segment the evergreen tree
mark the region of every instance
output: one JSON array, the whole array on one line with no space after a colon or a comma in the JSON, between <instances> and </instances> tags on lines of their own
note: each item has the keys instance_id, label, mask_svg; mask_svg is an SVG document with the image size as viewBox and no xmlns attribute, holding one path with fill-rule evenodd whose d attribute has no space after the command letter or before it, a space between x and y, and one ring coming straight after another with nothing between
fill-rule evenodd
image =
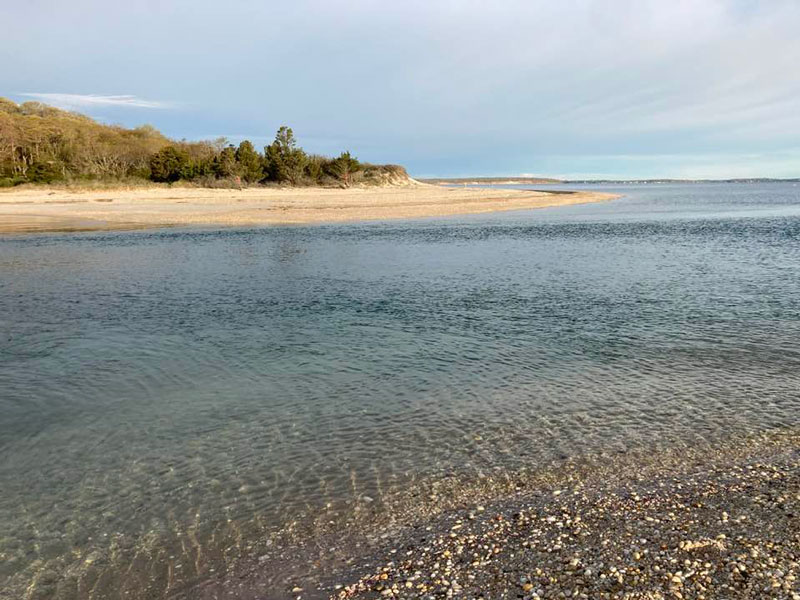
<instances>
[{"instance_id":1,"label":"evergreen tree","mask_svg":"<svg viewBox=\"0 0 800 600\"><path fill-rule=\"evenodd\" d=\"M236 150L234 146L228 145L222 149L215 159L214 164L214 169L216 176L222 178L233 177L238 175L238 168L236 156Z\"/></svg>"},{"instance_id":2,"label":"evergreen tree","mask_svg":"<svg viewBox=\"0 0 800 600\"><path fill-rule=\"evenodd\" d=\"M347 151L342 153L340 156L330 161L325 167L326 173L339 180L345 188L350 186L351 180L353 174L363 169L361 163Z\"/></svg>"},{"instance_id":3,"label":"evergreen tree","mask_svg":"<svg viewBox=\"0 0 800 600\"><path fill-rule=\"evenodd\" d=\"M183 150L174 146L168 146L151 156L149 163L151 176L152 180L158 182L174 182L191 176L191 161L187 153Z\"/></svg>"},{"instance_id":4,"label":"evergreen tree","mask_svg":"<svg viewBox=\"0 0 800 600\"><path fill-rule=\"evenodd\" d=\"M302 181L304 168L308 160L306 153L298 147L291 128L282 125L276 134L275 141L264 149L269 169L270 179L281 182L288 182L295 186Z\"/></svg>"},{"instance_id":5,"label":"evergreen tree","mask_svg":"<svg viewBox=\"0 0 800 600\"><path fill-rule=\"evenodd\" d=\"M249 140L243 140L240 144L236 151L235 156L236 162L238 166L238 171L244 181L248 183L254 183L260 181L264 176L262 156L257 152Z\"/></svg>"}]
</instances>

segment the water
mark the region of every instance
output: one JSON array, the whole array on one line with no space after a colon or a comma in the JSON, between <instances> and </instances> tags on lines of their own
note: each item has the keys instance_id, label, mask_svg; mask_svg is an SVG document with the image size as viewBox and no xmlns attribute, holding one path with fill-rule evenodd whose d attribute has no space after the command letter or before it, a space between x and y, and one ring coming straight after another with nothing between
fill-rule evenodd
<instances>
[{"instance_id":1,"label":"water","mask_svg":"<svg viewBox=\"0 0 800 600\"><path fill-rule=\"evenodd\" d=\"M527 468L563 457L690 444L800 423L800 187L791 184L606 186L626 196L611 203L409 222L213 231L183 230L0 238L0 598L125 598L181 596L197 581L212 579L251 551L253 543L321 510L326 504L358 506L436 476Z\"/></svg>"}]
</instances>

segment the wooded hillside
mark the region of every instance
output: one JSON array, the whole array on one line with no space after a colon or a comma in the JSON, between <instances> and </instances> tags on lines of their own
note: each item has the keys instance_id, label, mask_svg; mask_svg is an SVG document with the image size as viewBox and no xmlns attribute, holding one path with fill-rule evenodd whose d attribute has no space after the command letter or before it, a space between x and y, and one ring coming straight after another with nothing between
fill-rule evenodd
<instances>
[{"instance_id":1,"label":"wooded hillside","mask_svg":"<svg viewBox=\"0 0 800 600\"><path fill-rule=\"evenodd\" d=\"M86 116L62 110L37 102L16 103L0 97L0 187L29 183L100 181L133 183L144 180L167 183L189 181L208 186L235 186L274 183L289 185L331 185L348 186L354 183L382 183L388 178L407 177L404 168L393 165L376 166L360 162L347 151L334 158L309 154L299 147L290 128L282 126L276 134L275 141L259 152L250 141L244 140L236 147L224 139L192 142L171 140L149 125L129 129L121 126L101 124Z\"/></svg>"}]
</instances>

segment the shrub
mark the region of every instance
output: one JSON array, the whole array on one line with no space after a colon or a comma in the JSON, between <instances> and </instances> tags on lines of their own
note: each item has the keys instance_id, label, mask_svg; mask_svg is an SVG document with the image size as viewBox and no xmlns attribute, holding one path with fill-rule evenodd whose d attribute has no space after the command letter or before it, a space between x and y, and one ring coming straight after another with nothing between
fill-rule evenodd
<instances>
[{"instance_id":1,"label":"shrub","mask_svg":"<svg viewBox=\"0 0 800 600\"><path fill-rule=\"evenodd\" d=\"M26 180L32 183L52 183L56 181L60 181L64 179L64 173L63 166L55 161L48 161L46 162L35 162L29 167L26 173Z\"/></svg>"},{"instance_id":2,"label":"shrub","mask_svg":"<svg viewBox=\"0 0 800 600\"><path fill-rule=\"evenodd\" d=\"M351 178L353 174L363 169L363 167L355 157L352 157L349 152L344 152L338 157L328 162L326 166L326 172L331 176L337 179L345 187L349 187L351 183Z\"/></svg>"},{"instance_id":3,"label":"shrub","mask_svg":"<svg viewBox=\"0 0 800 600\"><path fill-rule=\"evenodd\" d=\"M187 152L174 146L167 146L153 155L150 160L150 175L152 180L158 182L166 182L171 183L181 179L191 177L191 162Z\"/></svg>"}]
</instances>

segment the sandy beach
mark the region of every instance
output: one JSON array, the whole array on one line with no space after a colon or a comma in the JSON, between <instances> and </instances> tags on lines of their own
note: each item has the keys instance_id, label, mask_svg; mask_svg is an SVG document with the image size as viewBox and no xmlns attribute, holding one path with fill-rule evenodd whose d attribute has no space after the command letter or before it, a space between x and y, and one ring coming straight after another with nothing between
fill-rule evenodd
<instances>
[{"instance_id":1,"label":"sandy beach","mask_svg":"<svg viewBox=\"0 0 800 600\"><path fill-rule=\"evenodd\" d=\"M421 184L393 187L341 189L313 188L251 188L240 190L181 187L162 187L80 191L39 188L18 189L0 192L0 233L23 233L67 231L115 230L181 226L247 226L326 223L430 217L549 207L609 200L615 195L593 192L559 193L515 190L450 188Z\"/></svg>"}]
</instances>

